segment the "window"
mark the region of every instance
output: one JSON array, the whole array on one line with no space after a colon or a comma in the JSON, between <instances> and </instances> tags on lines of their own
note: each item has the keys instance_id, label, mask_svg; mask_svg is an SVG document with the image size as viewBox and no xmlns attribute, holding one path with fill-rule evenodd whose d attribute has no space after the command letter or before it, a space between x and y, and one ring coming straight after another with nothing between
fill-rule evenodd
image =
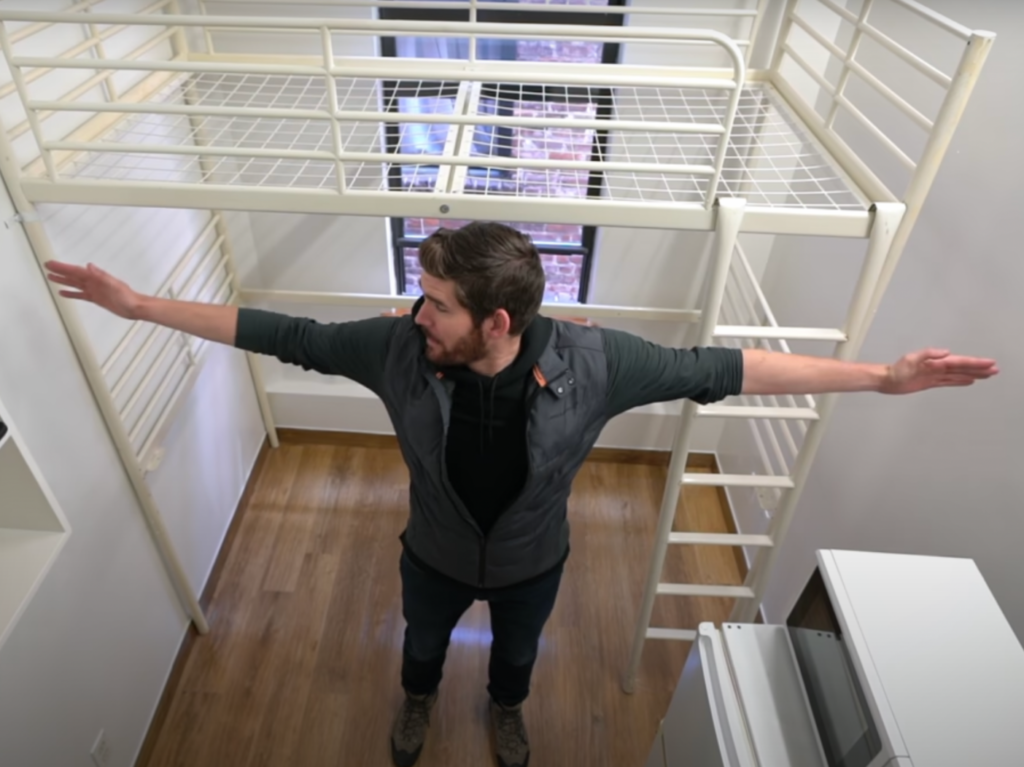
<instances>
[{"instance_id":1,"label":"window","mask_svg":"<svg viewBox=\"0 0 1024 767\"><path fill-rule=\"evenodd\" d=\"M473 136L472 156L581 161L605 156L606 132L570 127L532 129L478 125ZM577 225L507 222L530 235L540 251L547 277L546 301L586 303L596 227ZM593 119L611 115L611 92L608 88L546 86L482 83L480 97L481 113L522 117L576 114ZM466 172L465 191L479 194L560 197L600 196L603 178L599 172L470 167ZM585 41L509 40L477 40L477 58L490 60L616 63L619 45ZM401 293L418 295L420 275L417 252L419 242L440 227L456 228L469 222L435 218L391 218L397 281ZM385 82L384 100L388 110L408 114L451 114L455 108L458 82ZM530 0L511 0L516 9L478 11L480 22L620 25L622 14L539 11L529 9ZM387 128L388 151L415 154L441 155L448 133L447 124L392 123ZM384 56L468 59L468 40L430 37L383 38L382 49ZM405 191L432 190L439 178L437 165L392 165L388 185ZM380 8L381 19L452 21L469 19L469 10ZM563 0L562 4L603 6L624 4L624 0Z\"/></svg>"}]
</instances>

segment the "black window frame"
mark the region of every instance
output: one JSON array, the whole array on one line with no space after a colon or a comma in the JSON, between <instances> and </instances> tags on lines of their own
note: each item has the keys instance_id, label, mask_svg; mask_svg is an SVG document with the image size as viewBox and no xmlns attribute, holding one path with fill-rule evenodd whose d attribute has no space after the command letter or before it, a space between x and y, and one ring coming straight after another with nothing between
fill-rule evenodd
<instances>
[{"instance_id":1,"label":"black window frame","mask_svg":"<svg viewBox=\"0 0 1024 767\"><path fill-rule=\"evenodd\" d=\"M479 9L477 17L480 23L555 24L576 24L621 26L625 16L621 13L604 13L599 8L626 6L626 0L608 0L607 6L596 6L593 13L530 10L528 5L506 10ZM577 298L578 303L585 304L588 299L597 226L583 225L581 245L539 244L537 249L544 254L559 255L583 255ZM405 217L392 216L390 220L396 285L399 294L406 294L405 249L418 247L423 238L405 236ZM466 9L379 8L380 19L388 20L470 21L468 5ZM563 88L567 100L578 99L596 105L596 119L611 119L613 104L611 88L589 89ZM415 81L409 94L419 96L456 97L458 83ZM401 81L385 79L382 83L384 102L390 111L397 111L402 90L410 87ZM591 162L599 162L608 156L608 131L597 130L594 136L591 153ZM604 171L592 169L588 182L587 197L600 197L604 186ZM398 152L399 123L388 123L384 128L387 153ZM605 42L602 48L602 65L619 63L621 44ZM390 189L402 190L402 167L393 163L389 168L388 183ZM395 37L381 36L381 53L383 57L397 57L397 46ZM516 96L541 95L540 90L514 86ZM498 84L485 83L483 87L493 90L496 98L501 99L503 88ZM549 98L552 92L550 86L546 91Z\"/></svg>"}]
</instances>

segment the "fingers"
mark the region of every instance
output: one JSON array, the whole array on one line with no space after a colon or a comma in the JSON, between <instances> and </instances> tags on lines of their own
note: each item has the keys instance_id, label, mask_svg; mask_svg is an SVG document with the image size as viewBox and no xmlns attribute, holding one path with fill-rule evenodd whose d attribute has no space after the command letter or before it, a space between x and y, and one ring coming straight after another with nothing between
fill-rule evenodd
<instances>
[{"instance_id":1,"label":"fingers","mask_svg":"<svg viewBox=\"0 0 1024 767\"><path fill-rule=\"evenodd\" d=\"M995 360L983 358L976 358L960 356L952 356L939 360L927 360L924 365L935 372L975 374L993 374L998 371Z\"/></svg>"},{"instance_id":2,"label":"fingers","mask_svg":"<svg viewBox=\"0 0 1024 767\"><path fill-rule=\"evenodd\" d=\"M58 275L67 276L78 275L83 277L87 274L87 270L83 267L53 260L46 261L44 265L48 271Z\"/></svg>"},{"instance_id":3,"label":"fingers","mask_svg":"<svg viewBox=\"0 0 1024 767\"><path fill-rule=\"evenodd\" d=\"M75 279L68 277L57 275L48 275L49 280L57 284L73 287L79 287L81 284L81 280Z\"/></svg>"}]
</instances>

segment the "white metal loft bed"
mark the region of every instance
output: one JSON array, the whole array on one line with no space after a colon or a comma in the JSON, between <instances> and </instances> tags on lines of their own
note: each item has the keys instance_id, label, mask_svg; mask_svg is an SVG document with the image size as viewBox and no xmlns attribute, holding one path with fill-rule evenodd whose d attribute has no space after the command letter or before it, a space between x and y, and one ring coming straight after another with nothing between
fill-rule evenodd
<instances>
[{"instance_id":1,"label":"white metal loft bed","mask_svg":"<svg viewBox=\"0 0 1024 767\"><path fill-rule=\"evenodd\" d=\"M755 345L788 352L790 340L831 341L839 358L855 358L984 64L995 35L966 29L913 0L763 0L732 3L608 6L601 0L527 0L530 11L621 15L622 25L490 24L477 16L511 4L470 0L306 0L301 17L282 4L233 0L124 0L108 13L112 0L78 0L55 8L0 9L0 42L10 77L0 89L0 167L40 260L50 258L51 246L34 210L41 203L209 208L210 224L173 270L167 293L220 301L282 301L392 308L411 305L412 297L239 290L221 210L236 210L500 220L716 232L700 307L572 306L573 315L697 324L697 344ZM739 404L683 405L624 688L631 692L646 638L693 640L693 629L649 627L655 595L734 597L733 620L753 620L836 397L747 397ZM200 350L178 334L135 329L109 360L99 361L70 305L57 303L184 602L201 632L207 624L169 542L144 474L159 458L159 440L199 368ZM741 232L864 238L867 251L843 328L779 327L737 238ZM716 535L672 530L680 491L686 483L757 488L776 494L776 514L766 535ZM692 425L697 417L746 419L766 470L759 476L685 473ZM743 586L660 583L662 565L670 544L744 546L758 551ZM490 60L478 55L481 40L618 42L628 63L594 65ZM492 139L498 127L521 139L553 128L605 136L591 153L531 160L501 152ZM391 36L467 40L467 55L457 60L388 58L350 53L359 42ZM381 19L375 8L464 8L469 21L398 21ZM425 128L443 137L442 152L404 151L406 132ZM448 95L445 109L409 115L396 109L400 98ZM277 437L257 364L250 367L272 445ZM872 72L865 51L894 63ZM147 388L132 376L151 379L157 369L165 385ZM558 197L542 180L558 177ZM403 187L388 182L397 175L413 179ZM751 66L758 47L766 65Z\"/></svg>"}]
</instances>

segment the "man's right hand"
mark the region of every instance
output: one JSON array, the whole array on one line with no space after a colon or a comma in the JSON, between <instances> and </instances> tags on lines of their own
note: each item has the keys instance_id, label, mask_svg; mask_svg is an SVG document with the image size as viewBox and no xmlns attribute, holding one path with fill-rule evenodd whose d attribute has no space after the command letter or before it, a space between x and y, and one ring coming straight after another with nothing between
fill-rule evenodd
<instances>
[{"instance_id":1,"label":"man's right hand","mask_svg":"<svg viewBox=\"0 0 1024 767\"><path fill-rule=\"evenodd\" d=\"M219 305L151 297L137 293L126 284L92 264L82 267L55 261L45 262L48 280L72 289L59 291L59 295L72 299L89 301L125 319L147 321L220 343L233 345L236 339L238 308L232 305Z\"/></svg>"},{"instance_id":2,"label":"man's right hand","mask_svg":"<svg viewBox=\"0 0 1024 767\"><path fill-rule=\"evenodd\" d=\"M52 260L45 263L48 272L47 277L53 282L74 289L59 291L59 295L67 298L89 301L125 319L140 319L139 311L143 298L126 284L92 264L83 267Z\"/></svg>"}]
</instances>

